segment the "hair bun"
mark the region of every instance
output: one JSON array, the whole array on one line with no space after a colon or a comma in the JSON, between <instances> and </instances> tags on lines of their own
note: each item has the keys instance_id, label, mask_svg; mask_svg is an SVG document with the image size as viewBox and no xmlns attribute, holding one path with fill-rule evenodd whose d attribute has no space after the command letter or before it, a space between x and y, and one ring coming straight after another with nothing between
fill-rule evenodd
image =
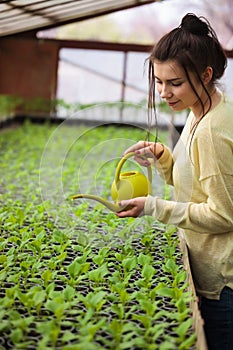
<instances>
[{"instance_id":1,"label":"hair bun","mask_svg":"<svg viewBox=\"0 0 233 350\"><path fill-rule=\"evenodd\" d=\"M185 15L182 20L181 25L180 27L185 30L193 34L198 35L208 35L209 33L209 28L207 23L203 21L195 15L190 13L186 15Z\"/></svg>"}]
</instances>

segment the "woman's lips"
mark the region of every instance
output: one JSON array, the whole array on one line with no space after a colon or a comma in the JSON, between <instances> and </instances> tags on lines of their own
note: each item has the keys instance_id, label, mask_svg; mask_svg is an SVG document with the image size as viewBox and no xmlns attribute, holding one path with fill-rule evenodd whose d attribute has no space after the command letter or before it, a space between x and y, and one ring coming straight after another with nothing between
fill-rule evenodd
<instances>
[{"instance_id":1,"label":"woman's lips","mask_svg":"<svg viewBox=\"0 0 233 350\"><path fill-rule=\"evenodd\" d=\"M175 106L178 102L179 101L172 102L168 102L167 100L167 104L171 107Z\"/></svg>"}]
</instances>

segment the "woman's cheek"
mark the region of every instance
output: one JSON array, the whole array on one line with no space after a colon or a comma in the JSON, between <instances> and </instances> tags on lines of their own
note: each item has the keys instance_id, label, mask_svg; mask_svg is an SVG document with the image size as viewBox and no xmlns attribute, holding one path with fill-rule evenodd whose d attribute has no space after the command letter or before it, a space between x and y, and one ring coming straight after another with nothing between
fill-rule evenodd
<instances>
[{"instance_id":1,"label":"woman's cheek","mask_svg":"<svg viewBox=\"0 0 233 350\"><path fill-rule=\"evenodd\" d=\"M162 88L161 89L161 84L158 84L157 82L156 86L158 93L161 94Z\"/></svg>"}]
</instances>

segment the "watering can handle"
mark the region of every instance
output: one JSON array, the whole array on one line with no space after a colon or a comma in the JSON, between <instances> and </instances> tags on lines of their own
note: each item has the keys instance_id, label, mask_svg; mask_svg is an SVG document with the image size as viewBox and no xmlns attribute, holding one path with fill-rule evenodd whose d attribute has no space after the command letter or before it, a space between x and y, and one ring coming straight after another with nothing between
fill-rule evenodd
<instances>
[{"instance_id":1,"label":"watering can handle","mask_svg":"<svg viewBox=\"0 0 233 350\"><path fill-rule=\"evenodd\" d=\"M115 183L117 184L120 178L120 175L121 169L126 160L131 157L136 155L135 152L130 152L123 156L118 164L117 169L116 167L115 178ZM152 183L152 170L151 166L148 166L147 169L149 182ZM146 160L146 157L145 158Z\"/></svg>"}]
</instances>

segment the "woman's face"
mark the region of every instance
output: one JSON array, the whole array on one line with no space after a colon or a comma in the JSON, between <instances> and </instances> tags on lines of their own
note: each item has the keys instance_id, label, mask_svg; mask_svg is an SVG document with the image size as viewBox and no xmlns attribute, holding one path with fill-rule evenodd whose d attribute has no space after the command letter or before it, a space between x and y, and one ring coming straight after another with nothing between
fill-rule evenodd
<instances>
[{"instance_id":1,"label":"woman's face","mask_svg":"<svg viewBox=\"0 0 233 350\"><path fill-rule=\"evenodd\" d=\"M200 110L200 102L197 96L194 92L187 78L184 70L175 60L163 62L157 61L154 62L154 72L157 88L161 98L165 100L172 110L176 111L180 111L189 108L194 111L196 110ZM201 97L203 92L203 88L201 84L196 80L191 72L190 74L190 78L196 90L197 94Z\"/></svg>"}]
</instances>

